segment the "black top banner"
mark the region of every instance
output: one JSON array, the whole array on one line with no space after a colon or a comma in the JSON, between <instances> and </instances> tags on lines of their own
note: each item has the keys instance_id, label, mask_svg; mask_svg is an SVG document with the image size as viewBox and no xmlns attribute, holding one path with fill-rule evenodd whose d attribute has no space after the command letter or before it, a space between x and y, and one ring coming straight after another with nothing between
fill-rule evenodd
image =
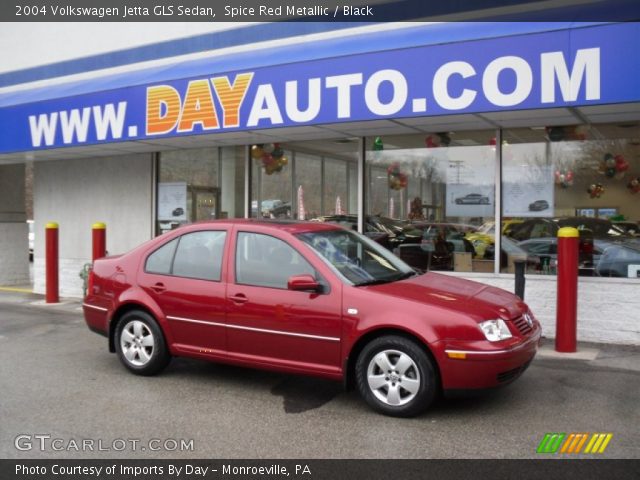
<instances>
[{"instance_id":1,"label":"black top banner","mask_svg":"<svg viewBox=\"0 0 640 480\"><path fill-rule=\"evenodd\" d=\"M231 1L181 0L177 1L151 0L15 0L0 2L0 21L7 22L268 22L283 21L360 22L417 21L632 21L640 19L640 3L636 0L396 0L285 0L255 0Z\"/></svg>"},{"instance_id":2,"label":"black top banner","mask_svg":"<svg viewBox=\"0 0 640 480\"><path fill-rule=\"evenodd\" d=\"M267 460L128 460L0 460L0 478L8 480L144 480L251 479L255 478L266 479L352 480L359 479L377 480L408 479L459 480L471 479L476 480L512 479L523 480L617 480L636 479L640 466L640 460L576 459L569 460L337 460Z\"/></svg>"}]
</instances>

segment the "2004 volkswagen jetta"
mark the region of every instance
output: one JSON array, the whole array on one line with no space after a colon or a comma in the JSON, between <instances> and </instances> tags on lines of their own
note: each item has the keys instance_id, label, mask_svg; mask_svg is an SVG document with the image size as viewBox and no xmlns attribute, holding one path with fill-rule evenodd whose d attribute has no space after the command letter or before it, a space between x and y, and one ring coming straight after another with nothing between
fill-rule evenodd
<instances>
[{"instance_id":1,"label":"2004 volkswagen jetta","mask_svg":"<svg viewBox=\"0 0 640 480\"><path fill-rule=\"evenodd\" d=\"M96 260L90 274L88 293L83 306L88 328L109 337L109 351L116 352L124 365L135 374L152 375L164 369L173 355L323 377L355 384L368 405L385 414L412 417L428 407L440 391L480 389L506 384L518 377L535 357L542 329L527 306L517 297L505 291L471 281L433 273L419 274L379 245L354 232L326 223L249 220L228 220L195 224L180 228L149 241L126 254Z\"/></svg>"}]
</instances>

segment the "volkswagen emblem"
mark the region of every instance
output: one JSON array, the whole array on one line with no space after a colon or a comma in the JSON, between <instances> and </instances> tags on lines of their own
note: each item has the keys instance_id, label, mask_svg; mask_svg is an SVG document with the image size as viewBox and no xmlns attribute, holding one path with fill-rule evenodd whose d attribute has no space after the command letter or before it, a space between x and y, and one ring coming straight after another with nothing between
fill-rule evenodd
<instances>
[{"instance_id":1,"label":"volkswagen emblem","mask_svg":"<svg viewBox=\"0 0 640 480\"><path fill-rule=\"evenodd\" d=\"M533 327L533 319L529 312L525 312L524 317L524 318L529 326L532 327Z\"/></svg>"}]
</instances>

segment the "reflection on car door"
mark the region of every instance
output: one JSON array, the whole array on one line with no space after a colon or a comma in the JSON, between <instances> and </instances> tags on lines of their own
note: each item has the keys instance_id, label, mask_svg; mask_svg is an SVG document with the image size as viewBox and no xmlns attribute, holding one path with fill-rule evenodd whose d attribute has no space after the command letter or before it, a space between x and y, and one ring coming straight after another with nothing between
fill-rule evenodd
<instances>
[{"instance_id":1,"label":"reflection on car door","mask_svg":"<svg viewBox=\"0 0 640 480\"><path fill-rule=\"evenodd\" d=\"M229 283L228 294L228 321L227 341L229 356L240 360L244 359L294 369L298 366L325 372L338 372L340 368L341 307L341 293L338 288L321 293L287 290L287 282L292 275L309 274L321 281L319 275L308 261L287 242L269 235L239 230L235 236L233 267L235 281Z\"/></svg>"},{"instance_id":2,"label":"reflection on car door","mask_svg":"<svg viewBox=\"0 0 640 480\"><path fill-rule=\"evenodd\" d=\"M169 325L175 347L185 352L207 355L224 355L226 348L225 328L226 306L226 287L222 271L225 241L228 232L219 230L209 230L189 233L175 239L156 250L148 256L139 278L139 284L153 299L164 313Z\"/></svg>"}]
</instances>

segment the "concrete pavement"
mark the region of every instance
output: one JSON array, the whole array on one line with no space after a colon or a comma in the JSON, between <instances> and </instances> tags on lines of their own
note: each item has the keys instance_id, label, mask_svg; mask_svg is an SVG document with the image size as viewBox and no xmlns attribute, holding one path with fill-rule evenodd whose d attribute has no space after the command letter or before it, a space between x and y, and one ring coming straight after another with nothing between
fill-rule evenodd
<instances>
[{"instance_id":1,"label":"concrete pavement","mask_svg":"<svg viewBox=\"0 0 640 480\"><path fill-rule=\"evenodd\" d=\"M404 420L385 417L370 411L355 392L343 392L340 385L332 382L176 358L162 375L150 378L132 376L107 349L106 339L87 330L77 300L54 306L44 306L39 295L0 291L0 458L166 458L167 451L134 450L77 452L72 450L18 450L15 445L17 435L48 434L68 447L70 439L99 439L112 446L114 439L139 439L144 446L151 439L193 439L193 450L169 452L172 458L534 458L536 448L546 432L611 432L614 436L602 458L640 458L640 408L640 348L590 344L579 347L598 350L594 360L559 359L540 354L523 377L510 386L479 397L440 401L420 418Z\"/></svg>"}]
</instances>

